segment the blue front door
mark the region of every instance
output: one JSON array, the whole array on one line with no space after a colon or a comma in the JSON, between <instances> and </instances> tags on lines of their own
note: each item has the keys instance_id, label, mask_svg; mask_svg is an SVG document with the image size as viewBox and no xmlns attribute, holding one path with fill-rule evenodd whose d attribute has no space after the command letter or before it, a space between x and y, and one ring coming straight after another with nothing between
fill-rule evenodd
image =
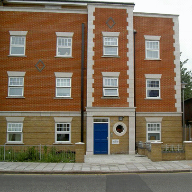
<instances>
[{"instance_id":1,"label":"blue front door","mask_svg":"<svg viewBox=\"0 0 192 192\"><path fill-rule=\"evenodd\" d=\"M94 154L108 154L108 123L94 123Z\"/></svg>"}]
</instances>

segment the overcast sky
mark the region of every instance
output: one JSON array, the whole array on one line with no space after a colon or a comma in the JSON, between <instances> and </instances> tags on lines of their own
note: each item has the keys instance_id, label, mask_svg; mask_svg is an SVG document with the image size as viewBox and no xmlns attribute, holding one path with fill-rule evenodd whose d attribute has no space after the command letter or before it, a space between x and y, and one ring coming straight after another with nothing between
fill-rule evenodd
<instances>
[{"instance_id":1,"label":"overcast sky","mask_svg":"<svg viewBox=\"0 0 192 192\"><path fill-rule=\"evenodd\" d=\"M105 0L103 1L124 2L131 2L135 3L134 12L138 12L157 13L174 14L179 15L179 25L180 31L179 29L180 43L180 52L182 52L181 59L182 62L186 59L190 59L189 60L185 66L186 68L187 66L188 70L192 70L192 0L118 0Z\"/></svg>"}]
</instances>

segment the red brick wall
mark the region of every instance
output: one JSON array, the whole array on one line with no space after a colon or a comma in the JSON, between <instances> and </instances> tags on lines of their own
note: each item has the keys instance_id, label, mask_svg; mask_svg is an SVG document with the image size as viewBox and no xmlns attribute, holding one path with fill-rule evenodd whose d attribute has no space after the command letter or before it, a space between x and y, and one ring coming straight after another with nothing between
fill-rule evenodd
<instances>
[{"instance_id":1,"label":"red brick wall","mask_svg":"<svg viewBox=\"0 0 192 192\"><path fill-rule=\"evenodd\" d=\"M52 13L20 12L0 12L0 26L4 26L0 28L1 35L0 42L0 76L1 82L0 101L1 99L0 111L75 111L80 110L81 88L81 83L80 79L81 75L81 25L83 22L87 26L87 14ZM54 72L73 72L72 81L72 99L54 99L55 95L55 76ZM8 94L8 78L7 71L24 71L26 72L24 80L24 95L25 99L10 99L6 98ZM9 57L9 52L10 38L9 31L28 31L26 38L26 57ZM55 58L56 54L56 32L74 32L73 38L72 53L73 58ZM40 72L36 69L35 65L40 59L44 62L45 68ZM85 82L85 91L86 89L86 80ZM87 30L85 29L85 35Z\"/></svg>"},{"instance_id":2,"label":"red brick wall","mask_svg":"<svg viewBox=\"0 0 192 192\"><path fill-rule=\"evenodd\" d=\"M96 8L94 13L95 19L94 23L95 27L94 34L95 32L95 48L94 46L95 55L93 59L96 60L93 67L94 71L93 79L94 77L94 85L93 83L94 92L93 94L94 100L93 107L128 107L127 99L128 95L127 90L128 87L127 82L128 77L127 72L128 68L127 63L128 60L127 55L127 42L128 44L127 37L128 33L127 28L128 23L127 22L127 13L125 9L114 9L100 8ZM102 72L120 72L119 79L119 95L120 99L102 99L103 95L103 81ZM103 37L102 32L120 32L119 39L119 58L103 58ZM116 24L111 29L107 26L106 22L111 16Z\"/></svg>"},{"instance_id":3,"label":"red brick wall","mask_svg":"<svg viewBox=\"0 0 192 192\"><path fill-rule=\"evenodd\" d=\"M84 23L87 27L87 14L77 14L21 12L0 12L1 19L0 22L0 30L1 34L0 43L0 75L1 81L0 100L1 100L0 111L73 111L80 110L80 105L81 93L80 89L81 61L81 24ZM136 92L135 91L137 112L158 111L156 112L176 111L175 104L174 75L174 54L173 23L172 19L163 18L139 17L134 16L134 28L137 32L136 37L135 76L136 80L135 84ZM127 72L128 68L127 63L128 60L127 55L127 33L127 13L125 9L116 9L96 8L95 11L94 31L95 35L95 55L93 58L95 62L93 67L94 71L94 83L93 85L94 91L93 95L94 99L93 107L128 107L127 98L128 98L127 87L128 89L127 80L128 77ZM25 71L26 73L24 80L24 95L25 99L7 99L8 80L7 71ZM72 99L54 99L55 95L55 77L54 72L73 72L72 81ZM56 36L55 32L74 32L73 41L73 58L55 58L56 52ZM120 99L102 99L103 93L103 80L101 72L120 72L119 81L119 95ZM9 31L28 31L26 38L26 57L9 57L9 50L10 38ZM102 32L120 32L119 39L119 58L103 58L103 39ZM146 100L145 78L145 74L162 74L161 81L161 100ZM153 61L145 60L145 42L144 35L154 35L161 36L160 45L160 61ZM40 59L43 61L46 67L40 72L34 66ZM112 17L116 23L111 30L106 23L109 17ZM86 94L86 77L85 79L85 96ZM84 74L86 75L86 69Z\"/></svg>"},{"instance_id":4,"label":"red brick wall","mask_svg":"<svg viewBox=\"0 0 192 192\"><path fill-rule=\"evenodd\" d=\"M174 33L173 28L173 20L168 18L143 17L134 16L134 28L137 32L136 36L135 51L135 76L136 82L135 80L136 108L136 112L148 112L146 111L155 112L176 112L175 103L176 102L175 97L175 92L174 87L175 83L174 79L175 75L174 70L175 65L174 64L174 49L173 45L174 41L173 37ZM161 100L146 100L146 83L145 74L163 74L160 81L161 85ZM161 36L160 43L160 60L156 61L145 60L145 42L144 35Z\"/></svg>"}]
</instances>

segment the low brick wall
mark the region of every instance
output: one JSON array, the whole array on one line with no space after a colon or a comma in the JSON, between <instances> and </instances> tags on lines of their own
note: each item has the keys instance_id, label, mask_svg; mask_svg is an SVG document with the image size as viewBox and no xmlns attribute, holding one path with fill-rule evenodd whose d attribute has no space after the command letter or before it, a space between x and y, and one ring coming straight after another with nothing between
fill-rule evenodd
<instances>
[{"instance_id":1,"label":"low brick wall","mask_svg":"<svg viewBox=\"0 0 192 192\"><path fill-rule=\"evenodd\" d=\"M85 143L84 143L78 142L80 143L75 143L75 145L24 145L0 145L0 161L6 161L4 160L13 161L25 161L30 159L39 160L46 161L46 162L50 160L51 162L55 160L55 158L60 159L59 161L64 162L69 162L84 163L85 147Z\"/></svg>"},{"instance_id":2,"label":"low brick wall","mask_svg":"<svg viewBox=\"0 0 192 192\"><path fill-rule=\"evenodd\" d=\"M145 148L141 147L143 148L138 148L138 154L141 155L145 155Z\"/></svg>"},{"instance_id":3,"label":"low brick wall","mask_svg":"<svg viewBox=\"0 0 192 192\"><path fill-rule=\"evenodd\" d=\"M185 155L184 151L182 152L162 152L162 161L170 161L181 160L185 160Z\"/></svg>"},{"instance_id":4,"label":"low brick wall","mask_svg":"<svg viewBox=\"0 0 192 192\"><path fill-rule=\"evenodd\" d=\"M157 161L168 161L185 160L192 160L192 141L185 141L183 142L184 146L184 150L174 151L163 151L162 148L162 142L151 142L151 146L150 150L145 147L147 146L143 145L140 148L138 145L138 154L147 156L152 161L156 162Z\"/></svg>"}]
</instances>

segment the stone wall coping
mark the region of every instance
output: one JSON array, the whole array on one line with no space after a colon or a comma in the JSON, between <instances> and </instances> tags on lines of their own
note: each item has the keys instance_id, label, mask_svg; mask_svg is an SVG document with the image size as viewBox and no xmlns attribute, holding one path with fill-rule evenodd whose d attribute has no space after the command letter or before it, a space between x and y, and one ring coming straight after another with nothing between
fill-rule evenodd
<instances>
[{"instance_id":1,"label":"stone wall coping","mask_svg":"<svg viewBox=\"0 0 192 192\"><path fill-rule=\"evenodd\" d=\"M183 143L192 143L192 141L183 141Z\"/></svg>"},{"instance_id":2,"label":"stone wall coping","mask_svg":"<svg viewBox=\"0 0 192 192\"><path fill-rule=\"evenodd\" d=\"M76 142L78 143L74 143L78 145L79 144L86 144L82 142Z\"/></svg>"},{"instance_id":3,"label":"stone wall coping","mask_svg":"<svg viewBox=\"0 0 192 192\"><path fill-rule=\"evenodd\" d=\"M150 143L152 144L163 144L163 142L155 141L153 142Z\"/></svg>"}]
</instances>

